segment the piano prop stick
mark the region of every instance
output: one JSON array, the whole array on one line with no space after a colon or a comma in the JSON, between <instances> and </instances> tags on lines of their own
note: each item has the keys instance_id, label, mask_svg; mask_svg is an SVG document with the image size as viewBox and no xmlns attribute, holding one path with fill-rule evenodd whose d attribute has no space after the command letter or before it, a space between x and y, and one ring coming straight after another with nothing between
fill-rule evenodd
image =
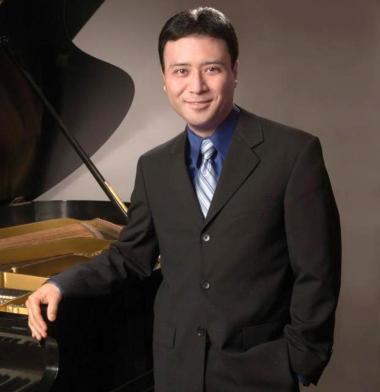
<instances>
[{"instance_id":1,"label":"piano prop stick","mask_svg":"<svg viewBox=\"0 0 380 392\"><path fill-rule=\"evenodd\" d=\"M120 198L111 186L105 179L73 135L69 131L61 118L52 105L47 99L41 89L25 68L21 64L17 59L12 49L9 45L9 42L4 36L0 41L4 51L10 59L29 83L35 93L39 98L48 112L53 118L61 131L76 152L112 203L119 209L127 220L127 208Z\"/></svg>"}]
</instances>

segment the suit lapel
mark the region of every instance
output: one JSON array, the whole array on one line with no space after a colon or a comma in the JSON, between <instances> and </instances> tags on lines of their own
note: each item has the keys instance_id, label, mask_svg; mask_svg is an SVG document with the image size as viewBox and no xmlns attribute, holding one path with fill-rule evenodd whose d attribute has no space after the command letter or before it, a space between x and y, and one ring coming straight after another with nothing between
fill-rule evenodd
<instances>
[{"instance_id":1,"label":"suit lapel","mask_svg":"<svg viewBox=\"0 0 380 392\"><path fill-rule=\"evenodd\" d=\"M249 175L253 172L261 160L252 149L263 141L263 136L260 123L257 117L241 109L241 111L237 126L228 151L216 189L209 211L203 225L203 227L209 224L244 182Z\"/></svg>"},{"instance_id":2,"label":"suit lapel","mask_svg":"<svg viewBox=\"0 0 380 392\"><path fill-rule=\"evenodd\" d=\"M171 177L170 181L176 194L172 196L178 198L182 201L185 209L184 212L188 218L193 220L196 225L200 227L204 223L204 218L201 211L198 200L191 181L186 164L186 150L187 136L186 131L178 135L173 144L171 149L170 166L170 173Z\"/></svg>"},{"instance_id":3,"label":"suit lapel","mask_svg":"<svg viewBox=\"0 0 380 392\"><path fill-rule=\"evenodd\" d=\"M170 152L171 152L168 175L171 176L170 181L175 192L173 196L181 200L185 209L184 214L198 226L203 228L209 224L259 164L260 159L252 148L263 142L263 136L261 126L258 118L242 109L241 111L236 129L232 138L226 158L223 164L222 172L206 219L203 217L196 194L187 169L186 162L186 149L187 135L185 131L178 135L173 142Z\"/></svg>"}]
</instances>

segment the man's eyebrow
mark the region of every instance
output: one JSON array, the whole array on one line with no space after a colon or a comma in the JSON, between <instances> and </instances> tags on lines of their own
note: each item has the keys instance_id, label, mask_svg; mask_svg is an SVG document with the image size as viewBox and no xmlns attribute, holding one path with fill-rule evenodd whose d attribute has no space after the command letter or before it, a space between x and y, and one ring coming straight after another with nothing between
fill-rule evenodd
<instances>
[{"instance_id":1,"label":"man's eyebrow","mask_svg":"<svg viewBox=\"0 0 380 392\"><path fill-rule=\"evenodd\" d=\"M219 60L216 60L212 61L206 61L201 63L201 65L220 65L225 66L225 62Z\"/></svg>"},{"instance_id":2,"label":"man's eyebrow","mask_svg":"<svg viewBox=\"0 0 380 392\"><path fill-rule=\"evenodd\" d=\"M218 60L210 60L212 61L207 61L203 62L200 64L201 66L208 65L219 65L224 66L226 65L225 62ZM192 64L183 62L181 63L173 63L169 65L169 68L177 67L182 66L192 66L190 65Z\"/></svg>"},{"instance_id":3,"label":"man's eyebrow","mask_svg":"<svg viewBox=\"0 0 380 392\"><path fill-rule=\"evenodd\" d=\"M174 64L170 64L169 67L171 68L181 66L190 66L190 64L188 63L172 63Z\"/></svg>"}]
</instances>

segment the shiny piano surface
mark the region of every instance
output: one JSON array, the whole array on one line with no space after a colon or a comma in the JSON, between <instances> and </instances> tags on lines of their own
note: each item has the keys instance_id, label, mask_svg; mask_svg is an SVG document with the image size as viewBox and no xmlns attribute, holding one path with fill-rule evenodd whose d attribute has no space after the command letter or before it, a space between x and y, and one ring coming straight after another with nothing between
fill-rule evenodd
<instances>
[{"instance_id":1,"label":"shiny piano surface","mask_svg":"<svg viewBox=\"0 0 380 392\"><path fill-rule=\"evenodd\" d=\"M41 285L45 279L71 264L88 260L88 252L73 252L41 258L33 258L33 252L25 245L25 259L12 259L6 251L0 254L0 391L100 391L141 392L153 389L151 340L152 330L152 303L160 278L159 271L151 279L143 282L131 278L123 287L115 289L109 296L65 299L61 304L57 320L49 326L49 338L41 344L30 338L24 304L28 293ZM74 0L5 0L0 3L0 39L7 41L15 55L35 80L80 144L91 155L108 139L127 113L133 98L133 82L128 74L81 51L72 44L71 40L103 1L89 0L78 2ZM15 227L16 232L21 225L59 218L66 218L89 221L98 218L123 225L125 217L108 201L32 201L39 195L59 182L82 163L34 92L4 51L0 49L0 227ZM99 238L86 238L94 254L103 248L104 242L98 250ZM44 251L50 246L39 245ZM86 102L86 108L82 110L82 102Z\"/></svg>"},{"instance_id":2,"label":"shiny piano surface","mask_svg":"<svg viewBox=\"0 0 380 392\"><path fill-rule=\"evenodd\" d=\"M0 391L24 392L33 391L49 391L56 377L58 369L58 352L57 343L54 338L49 337L40 343L30 336L26 327L24 317L11 313L1 315L0 320Z\"/></svg>"}]
</instances>

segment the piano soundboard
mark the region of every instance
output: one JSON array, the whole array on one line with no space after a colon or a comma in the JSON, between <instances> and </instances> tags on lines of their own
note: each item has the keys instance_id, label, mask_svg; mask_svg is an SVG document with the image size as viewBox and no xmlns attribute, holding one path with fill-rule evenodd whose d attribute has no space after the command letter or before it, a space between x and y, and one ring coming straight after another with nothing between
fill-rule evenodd
<instances>
[{"instance_id":1,"label":"piano soundboard","mask_svg":"<svg viewBox=\"0 0 380 392\"><path fill-rule=\"evenodd\" d=\"M29 293L28 291L22 290L13 289L1 288L0 291L0 305L4 305L17 298L21 296L23 296Z\"/></svg>"}]
</instances>

